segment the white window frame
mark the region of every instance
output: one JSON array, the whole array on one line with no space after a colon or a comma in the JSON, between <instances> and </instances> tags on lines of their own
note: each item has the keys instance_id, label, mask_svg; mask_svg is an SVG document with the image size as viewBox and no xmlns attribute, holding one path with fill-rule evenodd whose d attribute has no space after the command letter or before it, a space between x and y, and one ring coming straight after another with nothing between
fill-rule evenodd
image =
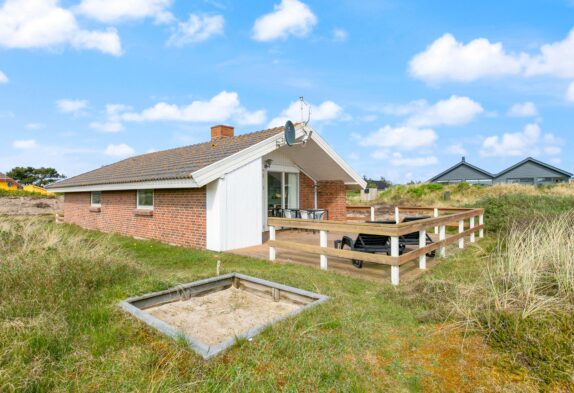
<instances>
[{"instance_id":1,"label":"white window frame","mask_svg":"<svg viewBox=\"0 0 574 393\"><path fill-rule=\"evenodd\" d=\"M141 190L137 190L136 197L136 206L138 210L152 210L154 209L155 195L154 189L143 189ZM152 195L152 204L150 205L140 205L140 197L139 199L140 192L144 192L145 191L151 191Z\"/></svg>"},{"instance_id":2,"label":"white window frame","mask_svg":"<svg viewBox=\"0 0 574 393\"><path fill-rule=\"evenodd\" d=\"M285 192L287 188L286 186L287 174L297 174L297 190L295 195L296 197L296 208L291 209L300 209L300 182L301 176L299 171L293 170L275 170L271 169L266 172L281 173L281 203L282 209L289 209L286 205L286 196ZM265 185L266 191L266 195L268 192L267 187L268 187L267 183L268 179L267 180L268 173L266 173Z\"/></svg>"},{"instance_id":3,"label":"white window frame","mask_svg":"<svg viewBox=\"0 0 574 393\"><path fill-rule=\"evenodd\" d=\"M91 207L98 208L102 207L101 206L102 191L92 191L90 194L90 199ZM100 203L94 203L93 201L93 197L95 193L99 193L100 197Z\"/></svg>"}]
</instances>

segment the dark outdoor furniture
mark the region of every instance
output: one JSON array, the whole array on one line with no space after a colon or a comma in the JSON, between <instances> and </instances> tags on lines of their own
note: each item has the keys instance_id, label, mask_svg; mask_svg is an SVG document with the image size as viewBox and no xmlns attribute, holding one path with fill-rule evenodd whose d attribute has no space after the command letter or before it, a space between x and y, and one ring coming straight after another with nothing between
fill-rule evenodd
<instances>
[{"instance_id":1,"label":"dark outdoor furniture","mask_svg":"<svg viewBox=\"0 0 574 393\"><path fill-rule=\"evenodd\" d=\"M374 254L377 253L385 253L390 256L391 250L390 237L382 235L363 234L359 234L354 242L349 236L343 236L342 240L337 240L333 243L335 248L342 249L346 246L350 248L353 251L365 252ZM358 268L362 268L363 264L363 260L353 259L352 264ZM399 244L399 256L403 253L405 248L405 244Z\"/></svg>"},{"instance_id":2,"label":"dark outdoor furniture","mask_svg":"<svg viewBox=\"0 0 574 393\"><path fill-rule=\"evenodd\" d=\"M419 245L419 232L414 232L406 234L399 236L399 243L403 245L408 246L412 245L417 246ZM411 222L430 218L432 217L426 216L406 216L402 222ZM393 224L397 223L393 220L384 220L382 221L367 221L368 223L387 224ZM432 244L433 242L427 232L426 237L426 245ZM435 257L436 253L435 251L432 251L426 254L429 257Z\"/></svg>"},{"instance_id":3,"label":"dark outdoor furniture","mask_svg":"<svg viewBox=\"0 0 574 393\"><path fill-rule=\"evenodd\" d=\"M269 209L269 217L293 218L297 218L315 220L321 220L328 219L328 210L324 209L291 209L274 207Z\"/></svg>"}]
</instances>

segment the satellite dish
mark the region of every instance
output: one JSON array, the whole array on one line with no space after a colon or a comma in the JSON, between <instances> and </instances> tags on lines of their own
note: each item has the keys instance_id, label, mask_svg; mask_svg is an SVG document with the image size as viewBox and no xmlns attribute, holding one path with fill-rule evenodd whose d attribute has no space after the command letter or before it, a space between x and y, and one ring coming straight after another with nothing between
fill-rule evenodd
<instances>
[{"instance_id":1,"label":"satellite dish","mask_svg":"<svg viewBox=\"0 0 574 393\"><path fill-rule=\"evenodd\" d=\"M288 146L292 146L296 144L296 138L295 127L293 123L289 120L285 123L284 130L284 139Z\"/></svg>"}]
</instances>

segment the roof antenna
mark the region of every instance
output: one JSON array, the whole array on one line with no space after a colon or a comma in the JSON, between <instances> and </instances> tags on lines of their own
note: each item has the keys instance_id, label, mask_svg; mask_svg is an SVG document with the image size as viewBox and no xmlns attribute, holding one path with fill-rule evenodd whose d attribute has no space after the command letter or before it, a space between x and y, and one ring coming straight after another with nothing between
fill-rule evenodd
<instances>
[{"instance_id":1,"label":"roof antenna","mask_svg":"<svg viewBox=\"0 0 574 393\"><path fill-rule=\"evenodd\" d=\"M307 104L305 101L303 96L300 96L299 99L300 103L301 117L301 122L305 127L309 123L311 116L311 105ZM305 116L304 112L306 107L307 109L307 119L305 122Z\"/></svg>"},{"instance_id":2,"label":"roof antenna","mask_svg":"<svg viewBox=\"0 0 574 393\"><path fill-rule=\"evenodd\" d=\"M301 113L301 129L305 134L298 143L296 139L296 130L295 125L292 121L288 120L285 124L284 129L284 134L282 140L277 140L277 145L278 147L286 143L288 146L301 145L305 146L308 141L311 137L312 133L312 129L308 128L307 125L309 123L311 115L311 105L307 104L304 100L303 96L299 97ZM305 122L305 109L308 109L307 115L307 119Z\"/></svg>"}]
</instances>

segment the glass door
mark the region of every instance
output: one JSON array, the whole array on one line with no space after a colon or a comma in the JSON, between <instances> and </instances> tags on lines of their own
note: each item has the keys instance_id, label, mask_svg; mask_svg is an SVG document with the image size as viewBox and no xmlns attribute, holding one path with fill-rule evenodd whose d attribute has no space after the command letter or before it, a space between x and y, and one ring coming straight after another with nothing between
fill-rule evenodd
<instances>
[{"instance_id":1,"label":"glass door","mask_svg":"<svg viewBox=\"0 0 574 393\"><path fill-rule=\"evenodd\" d=\"M268 209L283 208L283 190L282 172L268 172L267 179L267 199Z\"/></svg>"},{"instance_id":2,"label":"glass door","mask_svg":"<svg viewBox=\"0 0 574 393\"><path fill-rule=\"evenodd\" d=\"M267 171L267 207L271 217L275 214L272 214L274 209L299 209L299 173L277 172Z\"/></svg>"}]
</instances>

